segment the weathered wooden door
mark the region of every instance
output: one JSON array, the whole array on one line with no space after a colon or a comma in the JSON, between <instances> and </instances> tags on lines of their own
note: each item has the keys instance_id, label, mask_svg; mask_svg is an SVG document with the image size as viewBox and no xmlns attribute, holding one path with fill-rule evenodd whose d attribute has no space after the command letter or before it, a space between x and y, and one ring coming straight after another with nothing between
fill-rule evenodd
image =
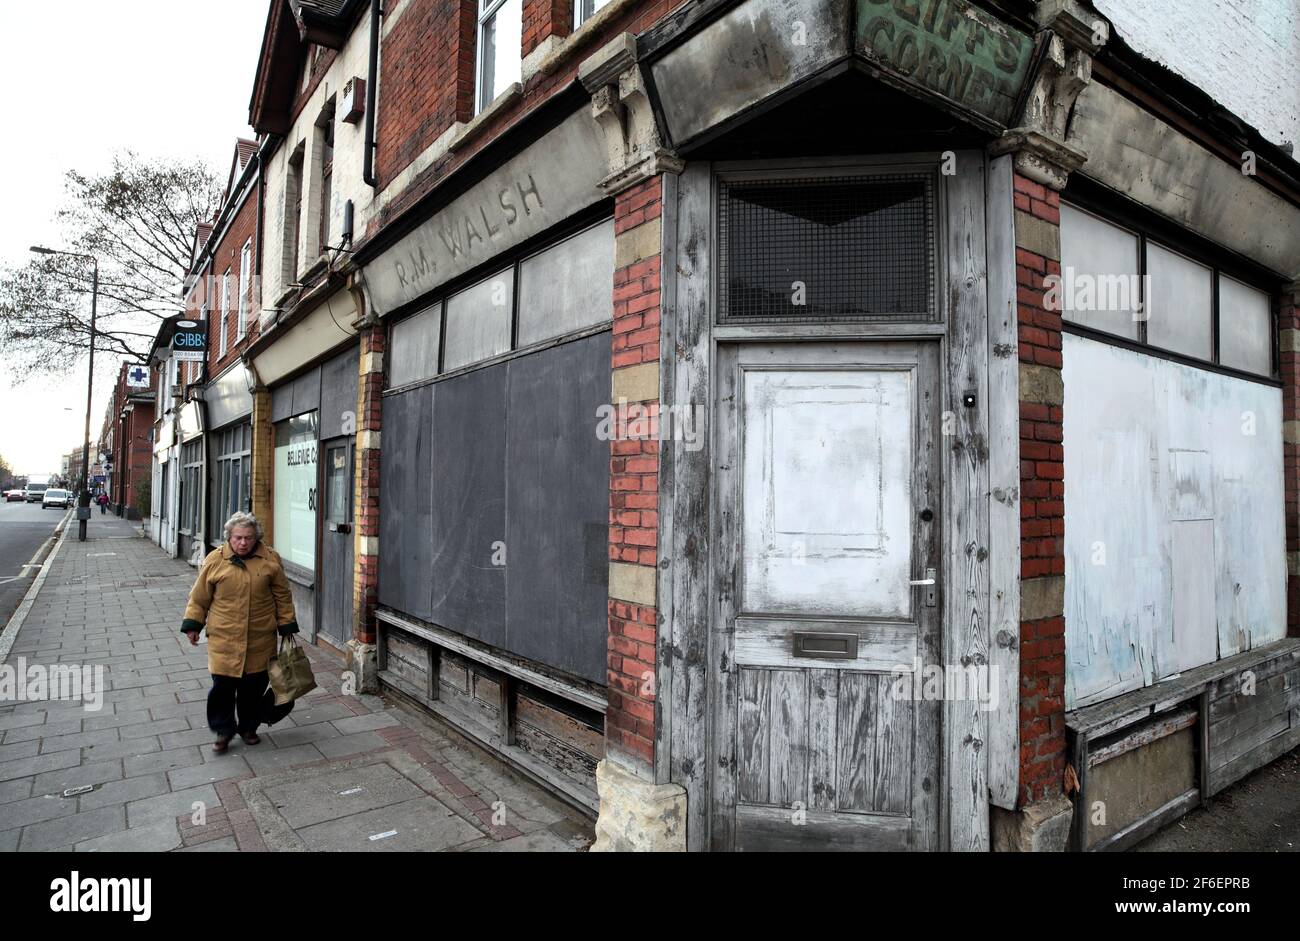
<instances>
[{"instance_id":1,"label":"weathered wooden door","mask_svg":"<svg viewBox=\"0 0 1300 941\"><path fill-rule=\"evenodd\" d=\"M718 351L716 606L711 640L715 679L712 842L715 849L939 849L939 747L941 702L923 700L918 667L939 662L942 567L940 526L938 342L881 342L724 344Z\"/></svg>"}]
</instances>

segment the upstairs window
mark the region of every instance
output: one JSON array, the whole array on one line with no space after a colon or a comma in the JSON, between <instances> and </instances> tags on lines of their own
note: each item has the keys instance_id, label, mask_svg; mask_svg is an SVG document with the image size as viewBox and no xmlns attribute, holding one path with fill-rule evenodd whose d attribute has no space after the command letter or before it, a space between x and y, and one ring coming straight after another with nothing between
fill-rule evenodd
<instances>
[{"instance_id":1,"label":"upstairs window","mask_svg":"<svg viewBox=\"0 0 1300 941\"><path fill-rule=\"evenodd\" d=\"M237 324L237 339L243 339L246 332L248 311L252 261L251 254L251 237L241 249L240 266L239 301Z\"/></svg>"},{"instance_id":2,"label":"upstairs window","mask_svg":"<svg viewBox=\"0 0 1300 941\"><path fill-rule=\"evenodd\" d=\"M319 152L319 170L320 194L318 240L318 254L323 252L330 243L330 232L332 201L332 177L335 133L334 128L335 99L330 99L317 124L317 145Z\"/></svg>"},{"instance_id":3,"label":"upstairs window","mask_svg":"<svg viewBox=\"0 0 1300 941\"><path fill-rule=\"evenodd\" d=\"M521 77L522 27L522 0L479 0L476 113L482 110L511 85L519 81Z\"/></svg>"},{"instance_id":4,"label":"upstairs window","mask_svg":"<svg viewBox=\"0 0 1300 941\"><path fill-rule=\"evenodd\" d=\"M574 0L574 10L575 14L574 29L580 27L600 9L609 4L612 0Z\"/></svg>"},{"instance_id":5,"label":"upstairs window","mask_svg":"<svg viewBox=\"0 0 1300 941\"><path fill-rule=\"evenodd\" d=\"M232 269L228 268L222 278L221 295L221 310L219 332L219 358L225 357L227 350L227 320L230 304L230 289Z\"/></svg>"}]
</instances>

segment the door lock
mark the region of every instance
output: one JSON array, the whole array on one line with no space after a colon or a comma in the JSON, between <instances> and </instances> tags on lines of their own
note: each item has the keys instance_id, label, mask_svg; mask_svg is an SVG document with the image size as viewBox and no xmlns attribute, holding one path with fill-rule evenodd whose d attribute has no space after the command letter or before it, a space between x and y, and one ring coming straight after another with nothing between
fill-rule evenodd
<instances>
[{"instance_id":1,"label":"door lock","mask_svg":"<svg viewBox=\"0 0 1300 941\"><path fill-rule=\"evenodd\" d=\"M936 604L936 595L937 573L936 568L930 567L925 570L925 578L918 580L909 580L909 585L916 586L925 586L925 596L924 603L926 607L934 607Z\"/></svg>"}]
</instances>

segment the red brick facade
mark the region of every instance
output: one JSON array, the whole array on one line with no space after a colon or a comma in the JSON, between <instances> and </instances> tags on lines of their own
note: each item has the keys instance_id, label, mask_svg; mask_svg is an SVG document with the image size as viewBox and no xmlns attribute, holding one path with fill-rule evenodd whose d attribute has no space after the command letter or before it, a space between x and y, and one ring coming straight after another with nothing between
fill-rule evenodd
<instances>
[{"instance_id":1,"label":"red brick facade","mask_svg":"<svg viewBox=\"0 0 1300 941\"><path fill-rule=\"evenodd\" d=\"M522 22L522 52L525 57L550 36L563 37L571 34L574 17L574 0L524 0Z\"/></svg>"},{"instance_id":2,"label":"red brick facade","mask_svg":"<svg viewBox=\"0 0 1300 941\"><path fill-rule=\"evenodd\" d=\"M1300 343L1300 284L1291 284L1284 292L1279 305L1280 377L1283 382L1283 417L1284 427L1283 446L1286 550L1288 554L1287 633L1288 637L1300 637L1300 572L1295 561L1300 553L1300 435L1296 434L1300 426L1300 352L1296 348Z\"/></svg>"},{"instance_id":3,"label":"red brick facade","mask_svg":"<svg viewBox=\"0 0 1300 941\"><path fill-rule=\"evenodd\" d=\"M401 0L401 16L384 39L381 60L381 116L377 137L377 166L381 191L457 121L468 122L474 115L476 12L473 0ZM503 131L555 93L571 85L583 60L622 32L641 33L687 0L644 0L587 37L555 71L527 76L521 97L495 117L472 142L440 156L367 223L366 237L371 236L435 187L449 173L468 161ZM547 35L563 35L572 19L572 0L527 0L521 55L530 51L528 28L537 43ZM549 23L557 32L547 34L538 24Z\"/></svg>"},{"instance_id":4,"label":"red brick facade","mask_svg":"<svg viewBox=\"0 0 1300 941\"><path fill-rule=\"evenodd\" d=\"M609 547L610 561L648 568L651 583L658 564L659 444L657 399L646 399L622 413L611 445ZM609 604L607 750L615 750L648 766L654 762L655 682L657 607L611 598ZM658 363L660 355L660 255L656 253L615 270L612 361L613 370ZM615 226L616 237L661 218L662 178L658 176L616 195Z\"/></svg>"},{"instance_id":5,"label":"red brick facade","mask_svg":"<svg viewBox=\"0 0 1300 941\"><path fill-rule=\"evenodd\" d=\"M1063 414L1060 396L1042 391L1055 373L1057 389L1062 365L1061 312L1048 308L1046 277L1061 274L1060 260L1021 247L1019 224L1016 253L1019 358L1022 365L1020 416L1021 538L1022 599L1034 587L1032 580L1064 577L1064 511ZM1021 620L1020 677L1020 765L1019 804L1027 804L1060 793L1066 753L1064 721L1065 640L1063 615ZM1059 228L1059 194L1017 174L1014 180L1014 200L1016 212ZM1036 374L1037 381L1025 387L1026 366Z\"/></svg>"}]
</instances>

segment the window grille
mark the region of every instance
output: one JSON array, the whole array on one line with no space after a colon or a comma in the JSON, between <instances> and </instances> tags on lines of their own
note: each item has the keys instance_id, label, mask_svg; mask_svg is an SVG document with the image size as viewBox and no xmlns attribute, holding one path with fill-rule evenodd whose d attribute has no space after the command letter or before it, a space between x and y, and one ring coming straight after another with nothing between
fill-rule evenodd
<instances>
[{"instance_id":1,"label":"window grille","mask_svg":"<svg viewBox=\"0 0 1300 941\"><path fill-rule=\"evenodd\" d=\"M718 307L721 321L783 323L936 319L935 283L936 255L934 178L926 173L898 173L842 177L725 181L720 184L718 215L719 251Z\"/></svg>"}]
</instances>

